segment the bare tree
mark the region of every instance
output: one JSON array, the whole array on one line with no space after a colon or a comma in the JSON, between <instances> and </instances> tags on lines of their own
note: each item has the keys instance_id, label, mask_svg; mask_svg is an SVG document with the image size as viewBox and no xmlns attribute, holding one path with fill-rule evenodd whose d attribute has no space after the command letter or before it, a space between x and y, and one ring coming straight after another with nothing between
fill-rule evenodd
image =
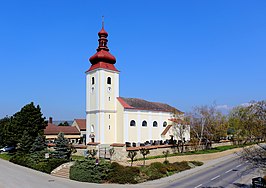
<instances>
[{"instance_id":1,"label":"bare tree","mask_svg":"<svg viewBox=\"0 0 266 188\"><path fill-rule=\"evenodd\" d=\"M137 152L135 151L128 151L128 156L131 160L131 167L133 164L133 162L137 154Z\"/></svg>"},{"instance_id":2,"label":"bare tree","mask_svg":"<svg viewBox=\"0 0 266 188\"><path fill-rule=\"evenodd\" d=\"M144 160L143 165L145 166L146 155L147 155L151 152L149 150L145 148L141 148L140 151L140 152L143 156Z\"/></svg>"},{"instance_id":3,"label":"bare tree","mask_svg":"<svg viewBox=\"0 0 266 188\"><path fill-rule=\"evenodd\" d=\"M248 161L251 165L252 163L252 167L266 170L266 144L256 144L258 145L243 148L243 150L240 154L241 158L246 161Z\"/></svg>"},{"instance_id":4,"label":"bare tree","mask_svg":"<svg viewBox=\"0 0 266 188\"><path fill-rule=\"evenodd\" d=\"M211 142L215 140L219 141L221 137L225 137L227 132L228 124L227 118L218 110L217 109L215 104L211 106L205 106L195 107L192 112L188 113L186 117L188 119L190 126L191 130L191 136L193 140L198 142L197 147L200 147L204 140L205 147L210 146Z\"/></svg>"},{"instance_id":5,"label":"bare tree","mask_svg":"<svg viewBox=\"0 0 266 188\"><path fill-rule=\"evenodd\" d=\"M169 150L165 150L167 151L163 151L163 154L165 158L165 162L168 161L167 158L169 156L170 152Z\"/></svg>"},{"instance_id":6,"label":"bare tree","mask_svg":"<svg viewBox=\"0 0 266 188\"><path fill-rule=\"evenodd\" d=\"M115 152L115 149L113 147L109 149L110 158L110 162L111 164L112 157Z\"/></svg>"},{"instance_id":7,"label":"bare tree","mask_svg":"<svg viewBox=\"0 0 266 188\"><path fill-rule=\"evenodd\" d=\"M174 121L173 126L173 132L174 136L178 139L178 147L180 143L181 145L181 151L179 152L183 153L184 152L185 136L189 131L189 125L185 122L183 121L179 123L176 122L176 124Z\"/></svg>"}]
</instances>

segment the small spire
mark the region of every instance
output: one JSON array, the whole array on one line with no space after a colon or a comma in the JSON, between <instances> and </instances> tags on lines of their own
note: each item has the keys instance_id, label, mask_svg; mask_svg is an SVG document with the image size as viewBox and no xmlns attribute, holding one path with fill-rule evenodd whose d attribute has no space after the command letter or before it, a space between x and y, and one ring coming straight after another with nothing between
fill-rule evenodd
<instances>
[{"instance_id":1,"label":"small spire","mask_svg":"<svg viewBox=\"0 0 266 188\"><path fill-rule=\"evenodd\" d=\"M104 16L102 16L102 28L104 28Z\"/></svg>"}]
</instances>

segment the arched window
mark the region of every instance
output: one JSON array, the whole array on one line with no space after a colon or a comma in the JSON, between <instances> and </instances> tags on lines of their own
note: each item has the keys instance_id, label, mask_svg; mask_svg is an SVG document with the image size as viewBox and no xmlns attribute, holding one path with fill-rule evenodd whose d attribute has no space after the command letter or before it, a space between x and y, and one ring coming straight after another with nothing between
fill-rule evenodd
<instances>
[{"instance_id":1,"label":"arched window","mask_svg":"<svg viewBox=\"0 0 266 188\"><path fill-rule=\"evenodd\" d=\"M130 126L136 126L136 122L133 120L130 121Z\"/></svg>"},{"instance_id":2,"label":"arched window","mask_svg":"<svg viewBox=\"0 0 266 188\"><path fill-rule=\"evenodd\" d=\"M147 125L147 121L144 120L142 123L142 126L146 127Z\"/></svg>"},{"instance_id":3,"label":"arched window","mask_svg":"<svg viewBox=\"0 0 266 188\"><path fill-rule=\"evenodd\" d=\"M167 126L167 122L165 120L163 123L163 127L166 127Z\"/></svg>"},{"instance_id":4,"label":"arched window","mask_svg":"<svg viewBox=\"0 0 266 188\"><path fill-rule=\"evenodd\" d=\"M91 133L94 133L94 125L91 125Z\"/></svg>"},{"instance_id":5,"label":"arched window","mask_svg":"<svg viewBox=\"0 0 266 188\"><path fill-rule=\"evenodd\" d=\"M92 77L92 85L94 85L95 81L94 77Z\"/></svg>"},{"instance_id":6,"label":"arched window","mask_svg":"<svg viewBox=\"0 0 266 188\"><path fill-rule=\"evenodd\" d=\"M157 127L158 125L157 121L154 121L153 123L153 127Z\"/></svg>"},{"instance_id":7,"label":"arched window","mask_svg":"<svg viewBox=\"0 0 266 188\"><path fill-rule=\"evenodd\" d=\"M107 84L111 84L111 77L108 77L107 80Z\"/></svg>"}]
</instances>

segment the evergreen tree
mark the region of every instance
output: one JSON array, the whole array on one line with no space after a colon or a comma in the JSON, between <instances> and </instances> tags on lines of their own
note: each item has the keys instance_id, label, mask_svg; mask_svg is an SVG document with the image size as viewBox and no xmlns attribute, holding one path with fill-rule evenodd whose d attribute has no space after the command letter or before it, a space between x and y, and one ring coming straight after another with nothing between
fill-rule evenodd
<instances>
[{"instance_id":1,"label":"evergreen tree","mask_svg":"<svg viewBox=\"0 0 266 188\"><path fill-rule=\"evenodd\" d=\"M19 152L24 153L28 153L30 150L32 146L32 144L34 141L32 137L30 137L29 133L25 130L24 129L22 137L20 139L18 150Z\"/></svg>"},{"instance_id":2,"label":"evergreen tree","mask_svg":"<svg viewBox=\"0 0 266 188\"><path fill-rule=\"evenodd\" d=\"M39 134L34 141L34 142L31 148L30 152L39 152L44 150L48 147L47 146L45 142L45 137L43 135Z\"/></svg>"},{"instance_id":3,"label":"evergreen tree","mask_svg":"<svg viewBox=\"0 0 266 188\"><path fill-rule=\"evenodd\" d=\"M13 116L10 127L8 128L12 129L9 131L14 133L13 134L12 139L13 139L15 144L21 143L19 145L25 149L26 146L23 146L23 143L28 143L28 141L32 145L35 139L39 134L42 135L44 134L44 130L47 124L47 122L45 122L45 118L42 117L41 109L40 108L38 104L36 108L33 102L31 103L26 105L18 112ZM31 148L32 147L27 147L28 151L28 153ZM27 141L25 140L28 139Z\"/></svg>"},{"instance_id":4,"label":"evergreen tree","mask_svg":"<svg viewBox=\"0 0 266 188\"><path fill-rule=\"evenodd\" d=\"M8 127L10 126L11 117L6 117L2 119L0 119L0 146L12 145L12 141L11 143L12 139L9 137L11 136L8 131Z\"/></svg>"},{"instance_id":5,"label":"evergreen tree","mask_svg":"<svg viewBox=\"0 0 266 188\"><path fill-rule=\"evenodd\" d=\"M68 139L64 137L64 133L60 132L58 135L58 137L55 141L55 148L54 157L57 158L61 158L69 160L70 158L71 152L71 148L69 144Z\"/></svg>"},{"instance_id":6,"label":"evergreen tree","mask_svg":"<svg viewBox=\"0 0 266 188\"><path fill-rule=\"evenodd\" d=\"M58 126L70 126L68 122L66 120L65 122L58 124Z\"/></svg>"}]
</instances>

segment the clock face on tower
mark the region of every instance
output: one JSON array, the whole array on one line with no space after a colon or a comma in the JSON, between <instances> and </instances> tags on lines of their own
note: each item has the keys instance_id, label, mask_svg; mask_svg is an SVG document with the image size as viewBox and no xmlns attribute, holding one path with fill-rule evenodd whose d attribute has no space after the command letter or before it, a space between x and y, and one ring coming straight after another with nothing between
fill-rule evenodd
<instances>
[{"instance_id":1,"label":"clock face on tower","mask_svg":"<svg viewBox=\"0 0 266 188\"><path fill-rule=\"evenodd\" d=\"M111 87L108 87L107 90L110 94L111 91Z\"/></svg>"}]
</instances>

